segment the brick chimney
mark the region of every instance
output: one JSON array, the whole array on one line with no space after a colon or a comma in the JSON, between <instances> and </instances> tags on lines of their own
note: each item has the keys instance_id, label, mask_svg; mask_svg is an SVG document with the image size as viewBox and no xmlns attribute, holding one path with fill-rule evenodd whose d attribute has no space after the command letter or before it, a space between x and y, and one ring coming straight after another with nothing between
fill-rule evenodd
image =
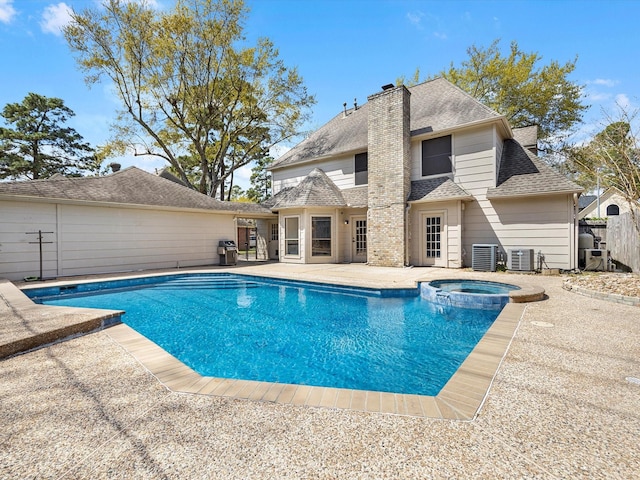
<instances>
[{"instance_id":1,"label":"brick chimney","mask_svg":"<svg viewBox=\"0 0 640 480\"><path fill-rule=\"evenodd\" d=\"M371 95L368 99L368 194L367 239L368 261L369 265L402 267L406 264L405 247L407 241L406 204L410 191L410 92L403 86L386 85L381 92Z\"/></svg>"}]
</instances>

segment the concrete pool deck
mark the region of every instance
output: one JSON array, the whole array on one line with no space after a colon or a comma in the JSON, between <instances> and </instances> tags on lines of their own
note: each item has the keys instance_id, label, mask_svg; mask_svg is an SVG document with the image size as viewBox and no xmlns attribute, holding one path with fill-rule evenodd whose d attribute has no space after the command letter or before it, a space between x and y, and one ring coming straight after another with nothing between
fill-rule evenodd
<instances>
[{"instance_id":1,"label":"concrete pool deck","mask_svg":"<svg viewBox=\"0 0 640 480\"><path fill-rule=\"evenodd\" d=\"M562 289L562 277L496 274L436 269L382 269L357 265L301 265L269 264L250 266L241 264L230 271L365 286L407 287L419 280L442 278L469 278L544 287L549 299L526 305L514 339L475 420L466 422L309 406L180 393L167 388L113 339L119 326L3 360L0 372L1 414L4 427L0 451L0 477L113 478L462 478L632 478L640 469L640 386L632 380L640 376L640 317L637 308L580 296ZM11 310L1 310L3 329Z\"/></svg>"}]
</instances>

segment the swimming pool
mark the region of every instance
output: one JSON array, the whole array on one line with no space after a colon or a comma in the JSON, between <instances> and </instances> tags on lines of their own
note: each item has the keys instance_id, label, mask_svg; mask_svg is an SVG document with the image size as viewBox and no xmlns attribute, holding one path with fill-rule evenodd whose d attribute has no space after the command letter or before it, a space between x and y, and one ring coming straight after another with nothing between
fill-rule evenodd
<instances>
[{"instance_id":1,"label":"swimming pool","mask_svg":"<svg viewBox=\"0 0 640 480\"><path fill-rule=\"evenodd\" d=\"M457 369L496 318L499 312L456 308L441 309L438 305L421 298L417 289L393 290L377 290L278 280L231 274L205 274L157 277L25 290L35 300L45 304L117 309L125 310L124 322L204 376L424 395L436 395Z\"/></svg>"}]
</instances>

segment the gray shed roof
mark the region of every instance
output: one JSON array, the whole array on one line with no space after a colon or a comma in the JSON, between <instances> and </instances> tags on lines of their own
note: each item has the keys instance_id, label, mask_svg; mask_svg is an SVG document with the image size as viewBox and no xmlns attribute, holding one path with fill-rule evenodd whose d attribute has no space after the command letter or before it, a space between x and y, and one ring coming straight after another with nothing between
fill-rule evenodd
<instances>
[{"instance_id":1,"label":"gray shed roof","mask_svg":"<svg viewBox=\"0 0 640 480\"><path fill-rule=\"evenodd\" d=\"M580 193L582 188L544 163L542 160L520 145L516 140L509 139L504 142L497 187L487 189L487 198L494 199L522 196L541 195L552 193Z\"/></svg>"},{"instance_id":2,"label":"gray shed roof","mask_svg":"<svg viewBox=\"0 0 640 480\"><path fill-rule=\"evenodd\" d=\"M242 214L249 216L253 215L264 216L271 213L268 209L260 205L235 202L224 202L217 200L167 179L157 176L134 167L130 167L109 175L94 177L71 177L55 176L48 179L28 181L0 182L0 197L7 196L14 198L38 198L79 202L89 202L207 210Z\"/></svg>"},{"instance_id":3,"label":"gray shed roof","mask_svg":"<svg viewBox=\"0 0 640 480\"><path fill-rule=\"evenodd\" d=\"M448 130L452 128L493 119L502 119L503 117L445 79L438 78L409 88L410 96L410 123L411 135L415 135ZM346 115L342 112L271 164L272 170L323 157L354 151L366 151L368 143L368 103L356 109L348 110Z\"/></svg>"}]
</instances>

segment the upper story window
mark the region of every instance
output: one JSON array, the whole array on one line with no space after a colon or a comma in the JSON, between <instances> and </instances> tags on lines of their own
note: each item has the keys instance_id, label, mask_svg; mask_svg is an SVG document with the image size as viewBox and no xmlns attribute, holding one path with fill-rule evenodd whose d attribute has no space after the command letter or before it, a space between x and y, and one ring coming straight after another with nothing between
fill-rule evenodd
<instances>
[{"instance_id":1,"label":"upper story window","mask_svg":"<svg viewBox=\"0 0 640 480\"><path fill-rule=\"evenodd\" d=\"M355 155L355 185L366 185L368 182L368 153L364 152Z\"/></svg>"},{"instance_id":2,"label":"upper story window","mask_svg":"<svg viewBox=\"0 0 640 480\"><path fill-rule=\"evenodd\" d=\"M434 175L452 173L452 136L445 136L422 141L422 176L430 176Z\"/></svg>"}]
</instances>

